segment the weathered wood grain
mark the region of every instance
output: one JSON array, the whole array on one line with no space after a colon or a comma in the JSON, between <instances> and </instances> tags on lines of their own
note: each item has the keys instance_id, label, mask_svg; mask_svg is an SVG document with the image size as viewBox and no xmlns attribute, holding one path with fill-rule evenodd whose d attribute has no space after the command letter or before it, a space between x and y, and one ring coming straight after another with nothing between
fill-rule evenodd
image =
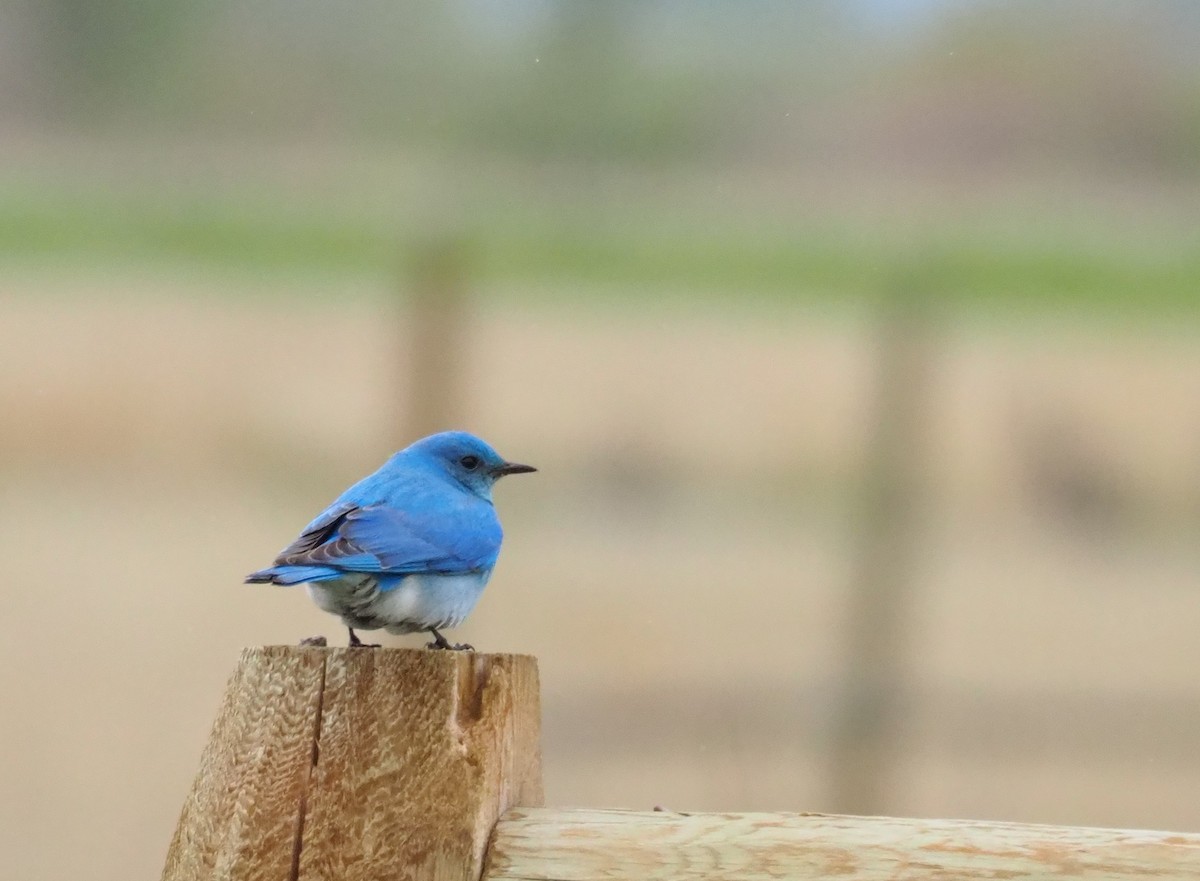
<instances>
[{"instance_id":1,"label":"weathered wood grain","mask_svg":"<svg viewBox=\"0 0 1200 881\"><path fill-rule=\"evenodd\" d=\"M525 656L403 650L273 647L247 650L231 680L168 853L162 881L259 881L402 879L478 879L488 836L498 815L511 806L541 804L539 687L536 660Z\"/></svg>"},{"instance_id":2,"label":"weathered wood grain","mask_svg":"<svg viewBox=\"0 0 1200 881\"><path fill-rule=\"evenodd\" d=\"M357 650L332 654L328 665L318 761L309 795L299 876L304 881L374 881L378 879L440 879L444 881L472 881L479 878L488 837L499 814L513 805L541 805L539 685L534 658L454 652Z\"/></svg>"},{"instance_id":3,"label":"weathered wood grain","mask_svg":"<svg viewBox=\"0 0 1200 881\"><path fill-rule=\"evenodd\" d=\"M206 879L277 880L291 878L298 845L300 809L312 767L314 743L320 707L325 661L323 650L282 647L246 649L228 685L194 783L181 814L162 875L163 881L200 881Z\"/></svg>"},{"instance_id":4,"label":"weathered wood grain","mask_svg":"<svg viewBox=\"0 0 1200 881\"><path fill-rule=\"evenodd\" d=\"M653 881L796 879L840 879L844 881L955 881L1070 878L1086 881L1159 878L1186 881L1200 880L1200 835L959 821L871 818L808 814L684 814L658 812L535 809L511 810L496 823L483 875L487 881L599 881L622 879Z\"/></svg>"}]
</instances>

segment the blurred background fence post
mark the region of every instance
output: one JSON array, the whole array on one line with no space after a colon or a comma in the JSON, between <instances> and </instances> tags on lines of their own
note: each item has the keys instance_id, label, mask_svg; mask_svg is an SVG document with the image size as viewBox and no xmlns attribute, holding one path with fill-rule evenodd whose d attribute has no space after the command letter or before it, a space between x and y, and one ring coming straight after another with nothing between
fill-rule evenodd
<instances>
[{"instance_id":1,"label":"blurred background fence post","mask_svg":"<svg viewBox=\"0 0 1200 881\"><path fill-rule=\"evenodd\" d=\"M399 335L400 344L408 349L403 353L408 395L401 425L404 442L442 430L461 428L465 413L465 378L469 369L467 352L470 320L470 248L465 232L451 229L419 238L410 245L410 266L404 299L407 333Z\"/></svg>"},{"instance_id":2,"label":"blurred background fence post","mask_svg":"<svg viewBox=\"0 0 1200 881\"><path fill-rule=\"evenodd\" d=\"M923 488L928 471L929 451L925 436L935 368L935 316L928 286L933 282L929 271L907 271L894 275L880 309L872 407L861 496L855 511L858 519L857 556L847 599L842 687L835 703L830 780L832 809L841 813L886 814L894 767L901 753L902 711L907 696L911 650L911 609L916 594Z\"/></svg>"}]
</instances>

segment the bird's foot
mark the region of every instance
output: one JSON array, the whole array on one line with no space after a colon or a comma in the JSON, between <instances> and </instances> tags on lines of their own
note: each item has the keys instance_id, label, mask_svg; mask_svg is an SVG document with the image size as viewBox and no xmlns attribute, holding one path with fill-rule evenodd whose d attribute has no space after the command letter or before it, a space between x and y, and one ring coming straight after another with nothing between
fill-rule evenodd
<instances>
[{"instance_id":1,"label":"bird's foot","mask_svg":"<svg viewBox=\"0 0 1200 881\"><path fill-rule=\"evenodd\" d=\"M360 648L377 648L381 647L380 644L364 643L357 635L352 628L348 628L349 634L349 647Z\"/></svg>"},{"instance_id":2,"label":"bird's foot","mask_svg":"<svg viewBox=\"0 0 1200 881\"><path fill-rule=\"evenodd\" d=\"M300 641L299 645L305 647L326 647L328 643L326 638L323 636L314 636L305 638Z\"/></svg>"},{"instance_id":3,"label":"bird's foot","mask_svg":"<svg viewBox=\"0 0 1200 881\"><path fill-rule=\"evenodd\" d=\"M435 650L475 651L475 649L471 644L461 643L452 644L441 634L436 629L430 628L429 632L434 635L434 641L426 644L426 649Z\"/></svg>"}]
</instances>

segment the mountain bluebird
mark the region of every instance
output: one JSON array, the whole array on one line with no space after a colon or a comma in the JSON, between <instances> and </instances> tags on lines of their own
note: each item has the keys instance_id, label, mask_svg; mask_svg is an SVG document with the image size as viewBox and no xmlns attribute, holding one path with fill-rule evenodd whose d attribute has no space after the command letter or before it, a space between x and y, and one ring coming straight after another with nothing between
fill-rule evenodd
<instances>
[{"instance_id":1,"label":"mountain bluebird","mask_svg":"<svg viewBox=\"0 0 1200 881\"><path fill-rule=\"evenodd\" d=\"M435 637L429 648L470 649L465 645L451 645L438 630L458 626L474 608L495 566L503 535L492 501L492 486L503 475L532 472L536 468L506 461L484 441L468 433L455 431L431 435L394 454L380 469L349 488L304 529L300 536L280 553L271 567L247 575L246 583L307 584L308 593L320 609L340 616L349 631L350 646L363 646L354 629L384 629L393 634L427 631Z\"/></svg>"}]
</instances>

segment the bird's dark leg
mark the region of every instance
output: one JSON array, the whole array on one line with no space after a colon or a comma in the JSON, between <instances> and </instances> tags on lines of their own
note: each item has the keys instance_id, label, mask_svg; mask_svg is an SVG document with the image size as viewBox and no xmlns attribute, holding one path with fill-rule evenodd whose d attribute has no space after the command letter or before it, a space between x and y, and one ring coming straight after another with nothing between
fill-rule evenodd
<instances>
[{"instance_id":1,"label":"bird's dark leg","mask_svg":"<svg viewBox=\"0 0 1200 881\"><path fill-rule=\"evenodd\" d=\"M349 647L377 648L380 647L380 644L375 644L365 643L360 640L353 628L348 628L349 634Z\"/></svg>"},{"instance_id":2,"label":"bird's dark leg","mask_svg":"<svg viewBox=\"0 0 1200 881\"><path fill-rule=\"evenodd\" d=\"M434 641L427 644L425 648L436 650L475 651L473 645L462 643L452 644L441 634L434 628L429 628L429 632L434 636Z\"/></svg>"}]
</instances>

